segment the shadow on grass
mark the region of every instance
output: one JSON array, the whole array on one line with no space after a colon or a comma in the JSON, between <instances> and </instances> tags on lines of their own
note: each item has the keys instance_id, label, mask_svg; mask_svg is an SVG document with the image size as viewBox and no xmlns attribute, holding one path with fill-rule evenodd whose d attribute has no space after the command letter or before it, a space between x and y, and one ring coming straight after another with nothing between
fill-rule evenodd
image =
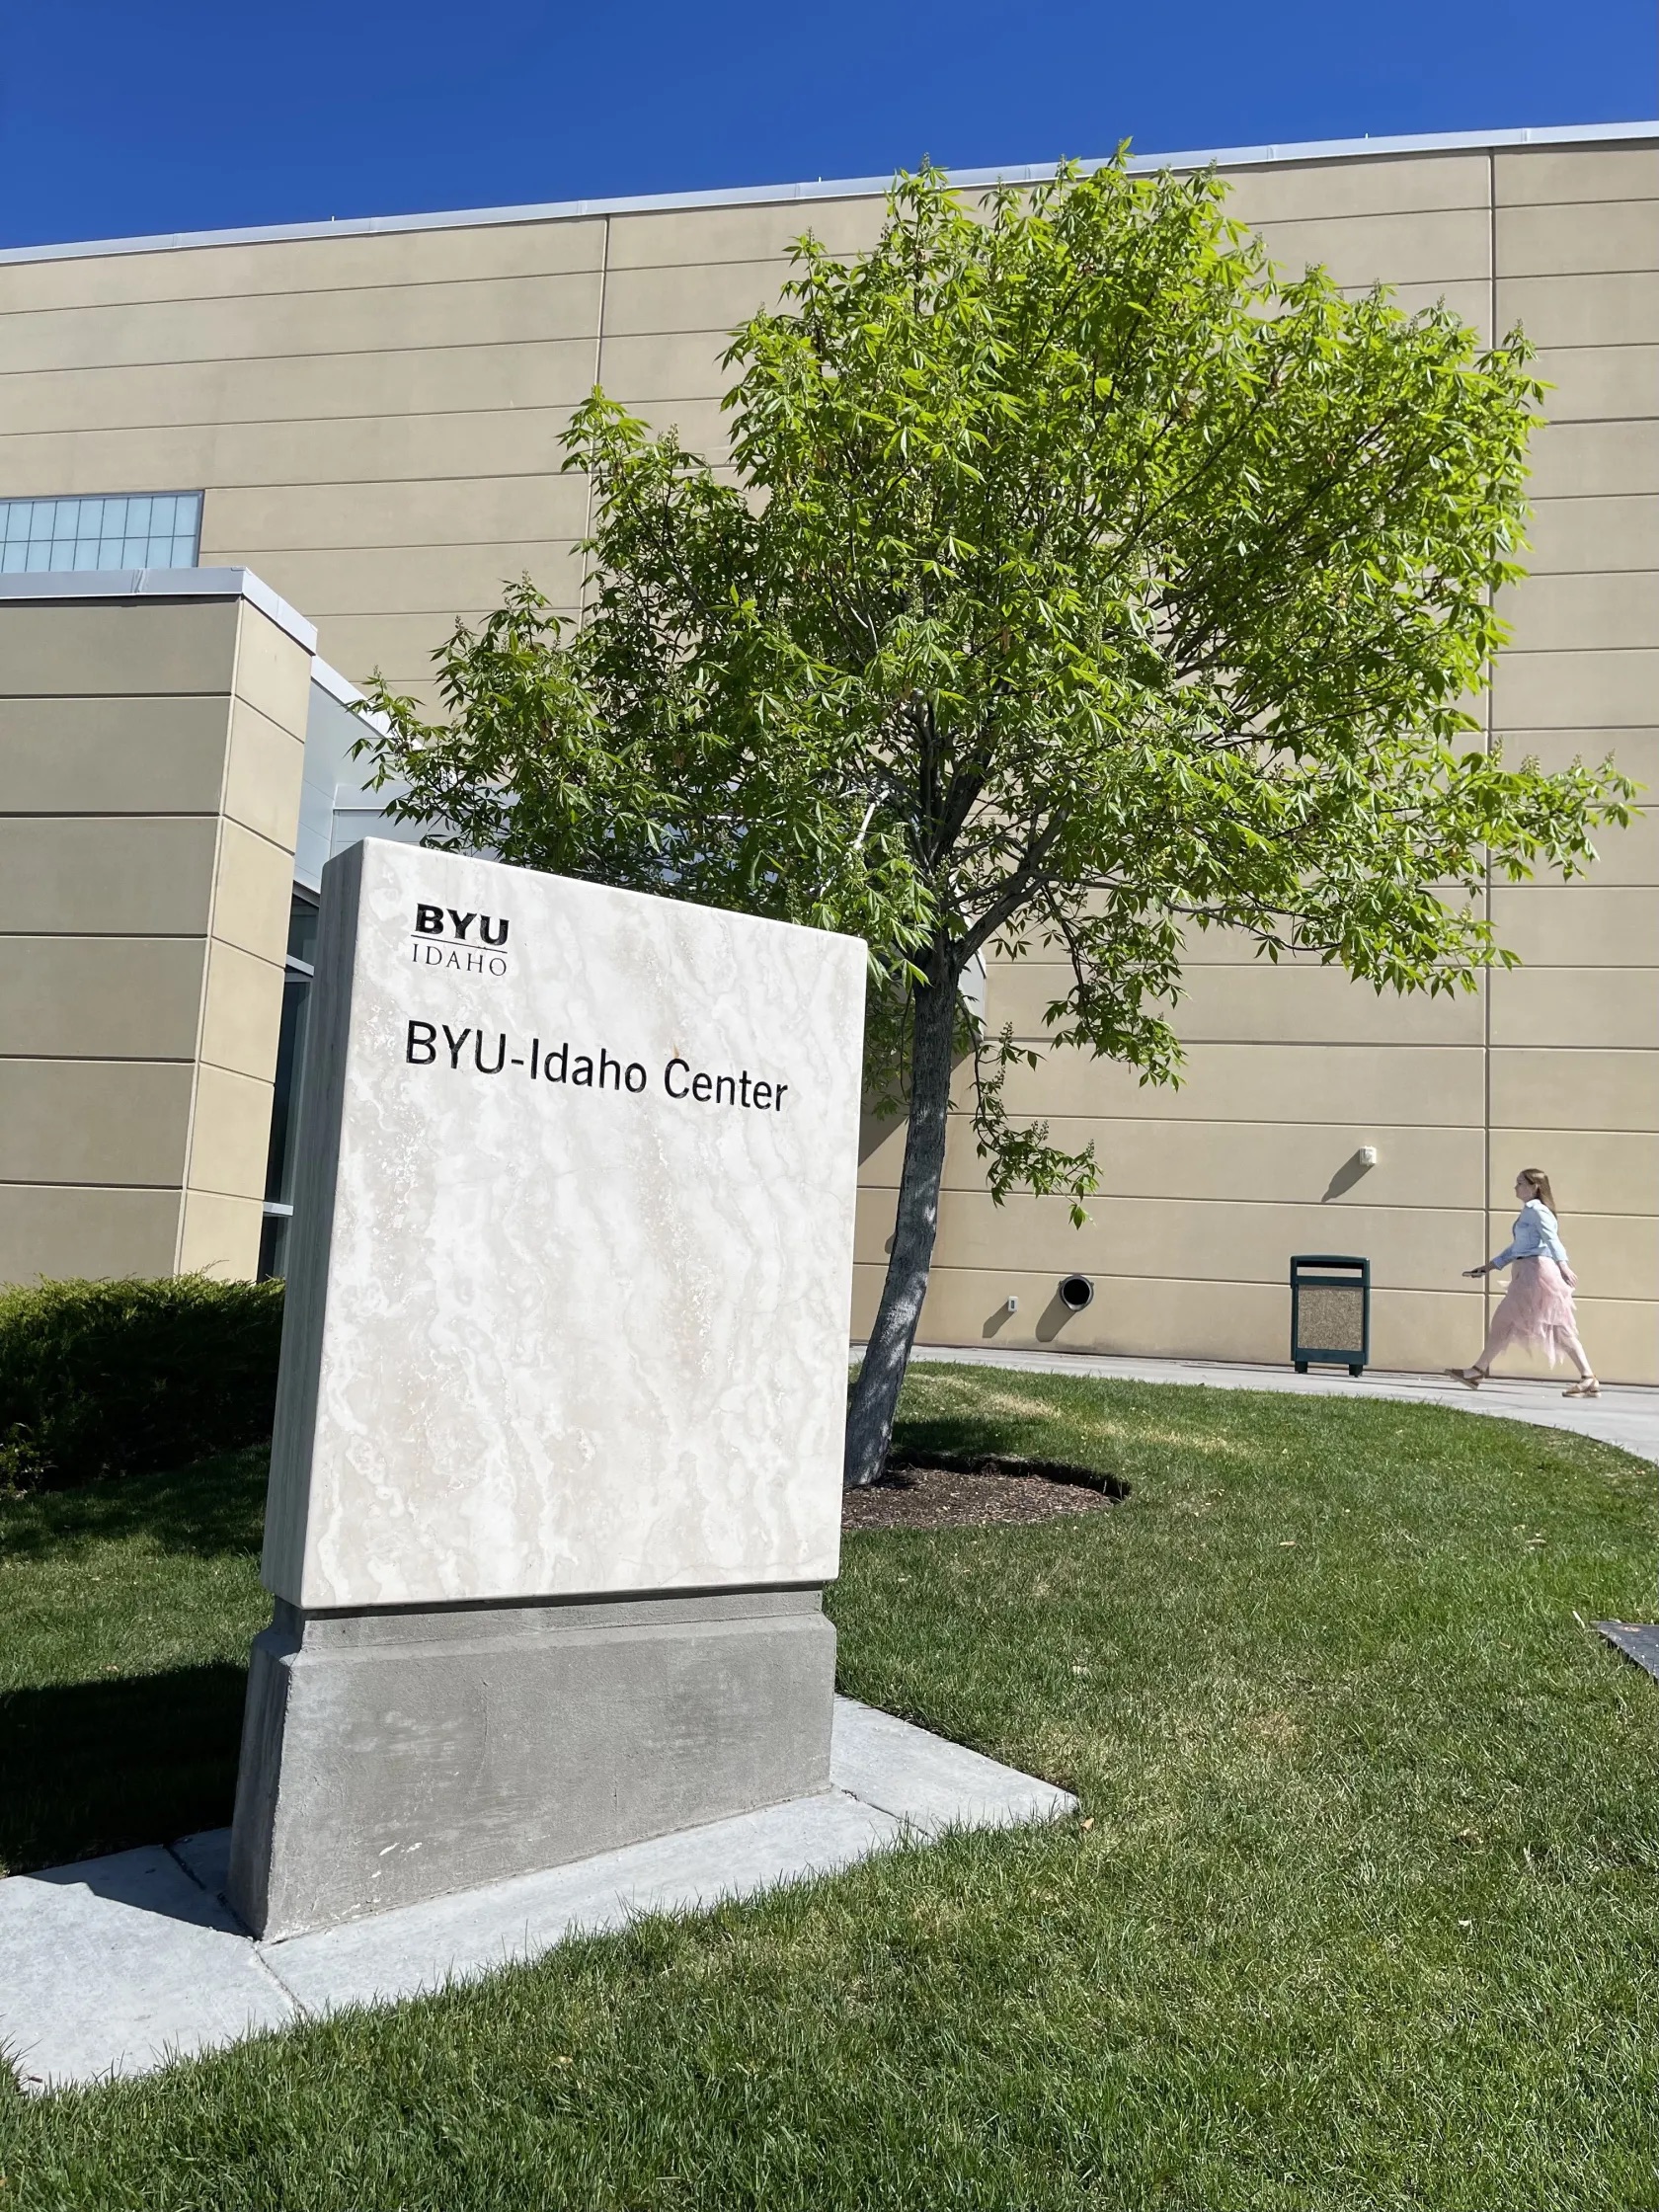
<instances>
[{"instance_id":1,"label":"shadow on grass","mask_svg":"<svg viewBox=\"0 0 1659 2212\"><path fill-rule=\"evenodd\" d=\"M1002 1408L984 1417L900 1415L894 1427L893 1448L895 1458L908 1458L932 1452L963 1459L998 1453L1042 1457L1045 1437L1052 1442L1055 1426L1049 1408L1037 1405L1029 1418L1022 1418ZM1114 1472L1099 1452L1090 1453L1086 1439L1067 1439L1066 1455L1106 1475Z\"/></svg>"},{"instance_id":2,"label":"shadow on grass","mask_svg":"<svg viewBox=\"0 0 1659 2212\"><path fill-rule=\"evenodd\" d=\"M230 1821L246 1681L245 1668L216 1663L147 1677L18 1690L0 1695L0 1869L17 1872L135 1846L165 1842Z\"/></svg>"},{"instance_id":3,"label":"shadow on grass","mask_svg":"<svg viewBox=\"0 0 1659 2212\"><path fill-rule=\"evenodd\" d=\"M0 1549L13 1560L43 1557L89 1543L143 1537L161 1550L208 1557L260 1549L270 1448L263 1444L167 1473L109 1478L82 1488L32 1493L0 1499Z\"/></svg>"}]
</instances>

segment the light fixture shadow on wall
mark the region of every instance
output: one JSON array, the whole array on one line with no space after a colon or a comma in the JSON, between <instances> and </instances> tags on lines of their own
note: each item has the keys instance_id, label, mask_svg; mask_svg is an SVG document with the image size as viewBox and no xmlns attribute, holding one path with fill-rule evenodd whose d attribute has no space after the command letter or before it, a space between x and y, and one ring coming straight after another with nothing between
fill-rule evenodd
<instances>
[{"instance_id":1,"label":"light fixture shadow on wall","mask_svg":"<svg viewBox=\"0 0 1659 2212\"><path fill-rule=\"evenodd\" d=\"M1366 1146L1359 1148L1336 1170L1320 1200L1321 1204L1328 1203L1344 1195L1358 1184L1378 1163L1378 1151L1375 1146Z\"/></svg>"}]
</instances>

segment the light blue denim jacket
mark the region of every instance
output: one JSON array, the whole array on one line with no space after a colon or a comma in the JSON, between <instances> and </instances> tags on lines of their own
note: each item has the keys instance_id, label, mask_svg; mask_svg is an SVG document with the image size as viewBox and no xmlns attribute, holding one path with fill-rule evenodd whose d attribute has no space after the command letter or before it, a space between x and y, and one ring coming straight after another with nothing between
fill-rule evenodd
<instances>
[{"instance_id":1,"label":"light blue denim jacket","mask_svg":"<svg viewBox=\"0 0 1659 2212\"><path fill-rule=\"evenodd\" d=\"M1502 1269L1514 1261L1526 1257L1548 1256L1564 1271L1568 1266L1567 1254L1558 1236L1556 1216L1536 1197L1527 1203L1514 1223L1511 1242L1488 1263L1493 1270Z\"/></svg>"}]
</instances>

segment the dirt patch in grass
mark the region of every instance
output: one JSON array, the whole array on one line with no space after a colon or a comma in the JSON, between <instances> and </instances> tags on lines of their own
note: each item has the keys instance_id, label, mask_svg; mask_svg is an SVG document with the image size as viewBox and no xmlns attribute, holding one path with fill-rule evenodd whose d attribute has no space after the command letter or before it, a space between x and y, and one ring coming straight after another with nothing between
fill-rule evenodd
<instances>
[{"instance_id":1,"label":"dirt patch in grass","mask_svg":"<svg viewBox=\"0 0 1659 2212\"><path fill-rule=\"evenodd\" d=\"M1127 1495L1128 1485L1119 1478L1077 1465L1005 1455L970 1458L934 1453L891 1456L880 1479L868 1488L847 1492L843 1501L843 1530L903 1528L926 1530L1041 1522L1058 1516L1102 1510Z\"/></svg>"}]
</instances>

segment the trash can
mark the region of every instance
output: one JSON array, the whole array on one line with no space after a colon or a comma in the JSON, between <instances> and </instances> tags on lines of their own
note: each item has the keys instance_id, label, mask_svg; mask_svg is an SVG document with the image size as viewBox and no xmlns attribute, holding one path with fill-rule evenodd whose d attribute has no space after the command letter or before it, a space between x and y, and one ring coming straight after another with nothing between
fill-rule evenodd
<instances>
[{"instance_id":1,"label":"trash can","mask_svg":"<svg viewBox=\"0 0 1659 2212\"><path fill-rule=\"evenodd\" d=\"M1310 1364L1346 1365L1352 1375L1358 1377L1369 1363L1370 1301L1371 1287L1369 1259L1338 1255L1298 1255L1290 1260L1292 1357L1297 1373L1306 1373Z\"/></svg>"}]
</instances>

